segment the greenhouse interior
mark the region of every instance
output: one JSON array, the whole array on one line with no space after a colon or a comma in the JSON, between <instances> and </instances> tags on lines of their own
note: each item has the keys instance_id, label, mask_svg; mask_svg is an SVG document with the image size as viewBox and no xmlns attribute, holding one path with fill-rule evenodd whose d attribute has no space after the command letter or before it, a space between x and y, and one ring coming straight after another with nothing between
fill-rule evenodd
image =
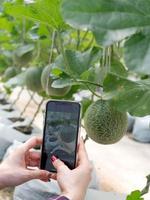
<instances>
[{"instance_id":1,"label":"greenhouse interior","mask_svg":"<svg viewBox=\"0 0 150 200\"><path fill-rule=\"evenodd\" d=\"M150 113L150 0L75 0L0 0L0 163L0 200L107 200L150 200Z\"/></svg>"}]
</instances>

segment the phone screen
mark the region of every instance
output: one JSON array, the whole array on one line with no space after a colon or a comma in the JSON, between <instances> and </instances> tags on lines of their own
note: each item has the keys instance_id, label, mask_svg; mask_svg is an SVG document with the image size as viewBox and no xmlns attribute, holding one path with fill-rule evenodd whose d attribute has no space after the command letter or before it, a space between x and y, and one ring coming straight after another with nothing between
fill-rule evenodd
<instances>
[{"instance_id":1,"label":"phone screen","mask_svg":"<svg viewBox=\"0 0 150 200\"><path fill-rule=\"evenodd\" d=\"M78 137L79 126L80 114L80 104L75 102L59 101L50 101L47 103L46 110L45 123L44 130L43 143L42 150L41 165L41 169L44 169L48 171L55 172L56 172L56 170L53 165L50 159L53 154L55 156L64 162L70 169L74 169L75 168L76 158L76 152Z\"/></svg>"}]
</instances>

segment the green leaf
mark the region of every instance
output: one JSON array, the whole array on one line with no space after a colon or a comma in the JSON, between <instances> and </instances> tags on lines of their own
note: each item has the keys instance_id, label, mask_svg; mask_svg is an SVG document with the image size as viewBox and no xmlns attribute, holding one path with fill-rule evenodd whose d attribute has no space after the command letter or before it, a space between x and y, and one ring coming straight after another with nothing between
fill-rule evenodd
<instances>
[{"instance_id":1,"label":"green leaf","mask_svg":"<svg viewBox=\"0 0 150 200\"><path fill-rule=\"evenodd\" d=\"M11 88L9 87L13 88L19 86L24 86L25 84L26 78L25 80L26 74L26 72L23 72L14 77L10 79L8 79L10 80L5 83L5 86Z\"/></svg>"},{"instance_id":2,"label":"green leaf","mask_svg":"<svg viewBox=\"0 0 150 200\"><path fill-rule=\"evenodd\" d=\"M1 31L0 34L0 43L3 44L1 43L8 42L10 41L10 35L7 34ZM1 45L1 46L2 46L3 45Z\"/></svg>"},{"instance_id":3,"label":"green leaf","mask_svg":"<svg viewBox=\"0 0 150 200\"><path fill-rule=\"evenodd\" d=\"M143 200L145 199L141 198L141 192L139 190L135 190L137 191L133 191L130 195L128 195L126 200Z\"/></svg>"},{"instance_id":4,"label":"green leaf","mask_svg":"<svg viewBox=\"0 0 150 200\"><path fill-rule=\"evenodd\" d=\"M73 82L74 81L69 78L60 78L58 79L53 81L52 86L52 87L57 88L64 88L64 87L73 85L77 85L77 84Z\"/></svg>"},{"instance_id":5,"label":"green leaf","mask_svg":"<svg viewBox=\"0 0 150 200\"><path fill-rule=\"evenodd\" d=\"M130 70L144 74L150 74L150 69L149 65L150 61L150 37L145 35L141 33L139 33L134 35L133 35L130 39L126 41L124 49L124 52L125 62L129 70Z\"/></svg>"},{"instance_id":6,"label":"green leaf","mask_svg":"<svg viewBox=\"0 0 150 200\"><path fill-rule=\"evenodd\" d=\"M96 61L100 58L101 54L101 50L99 48L95 47L83 53L74 51L72 50L66 50L66 57L69 65L70 71L71 69L72 74L77 74L75 75L79 76L86 71L91 67L93 66Z\"/></svg>"},{"instance_id":7,"label":"green leaf","mask_svg":"<svg viewBox=\"0 0 150 200\"><path fill-rule=\"evenodd\" d=\"M25 45L18 47L20 48L17 48L16 52L15 50L16 55L20 57L29 52L33 51L34 47L34 45L32 44L27 44L29 45Z\"/></svg>"},{"instance_id":8,"label":"green leaf","mask_svg":"<svg viewBox=\"0 0 150 200\"><path fill-rule=\"evenodd\" d=\"M118 59L114 57L113 57L111 61L111 65L110 69L111 73L124 77L127 77L128 73L125 67L121 61L118 60L120 59Z\"/></svg>"},{"instance_id":9,"label":"green leaf","mask_svg":"<svg viewBox=\"0 0 150 200\"><path fill-rule=\"evenodd\" d=\"M82 73L79 80L81 80L82 82L82 80L86 82L87 81L93 82L93 83L102 85L103 84L104 76L106 75L105 70L106 72L106 68L100 68L100 66L98 65L95 66L90 68L86 71ZM96 85L91 85L90 88L91 86L94 90L94 87L96 90Z\"/></svg>"},{"instance_id":10,"label":"green leaf","mask_svg":"<svg viewBox=\"0 0 150 200\"><path fill-rule=\"evenodd\" d=\"M56 76L59 74L56 75L55 72L57 73L58 71L60 75L61 74L64 73L62 72L68 73L68 70L67 70L65 65L64 62L63 56L61 54L57 56L55 60L52 64L52 71L51 71L54 76Z\"/></svg>"},{"instance_id":11,"label":"green leaf","mask_svg":"<svg viewBox=\"0 0 150 200\"><path fill-rule=\"evenodd\" d=\"M70 50L66 50L65 53L65 57L68 65L67 67L64 59L62 55L60 55L58 56L53 64L53 69L59 69L64 72L74 77L78 78L83 75L84 72L85 74L85 71L89 70L100 57L101 55L101 51L99 48L95 47L91 49L90 49L87 51L82 53L78 51ZM54 71L54 75L55 73L57 71Z\"/></svg>"},{"instance_id":12,"label":"green leaf","mask_svg":"<svg viewBox=\"0 0 150 200\"><path fill-rule=\"evenodd\" d=\"M4 17L0 17L0 24L1 30L6 30L10 32L11 31L13 26L12 23L5 18Z\"/></svg>"},{"instance_id":13,"label":"green leaf","mask_svg":"<svg viewBox=\"0 0 150 200\"><path fill-rule=\"evenodd\" d=\"M30 4L25 5L24 3L5 3L5 11L9 14L16 17L25 17L31 20L38 21L47 25L55 29L64 28L64 22L60 14L60 6L61 0L35 0L35 2Z\"/></svg>"},{"instance_id":14,"label":"green leaf","mask_svg":"<svg viewBox=\"0 0 150 200\"><path fill-rule=\"evenodd\" d=\"M51 73L55 76L59 76L63 73L59 68L55 68L51 70Z\"/></svg>"},{"instance_id":15,"label":"green leaf","mask_svg":"<svg viewBox=\"0 0 150 200\"><path fill-rule=\"evenodd\" d=\"M150 25L150 10L149 12L150 5L150 1L148 0L93 0L89 1L85 0L63 0L62 9L62 14L66 22L73 27L85 30L87 29L93 31L95 35L96 39L98 43L106 46L111 44L117 41L119 41L133 34L137 31L141 30L141 28L148 28Z\"/></svg>"},{"instance_id":16,"label":"green leaf","mask_svg":"<svg viewBox=\"0 0 150 200\"><path fill-rule=\"evenodd\" d=\"M112 103L118 110L123 111L127 111L133 115L136 116L142 116L149 115L150 113L150 79L143 80L139 81L132 81L122 77L118 76L114 74L108 74L104 81L104 91L106 92L105 97L105 98L109 98Z\"/></svg>"}]
</instances>

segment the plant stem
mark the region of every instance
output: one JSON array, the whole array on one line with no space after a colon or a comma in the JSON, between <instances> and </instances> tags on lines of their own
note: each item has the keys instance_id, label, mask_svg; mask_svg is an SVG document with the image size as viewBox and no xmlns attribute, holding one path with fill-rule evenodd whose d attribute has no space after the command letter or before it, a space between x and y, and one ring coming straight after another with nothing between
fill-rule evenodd
<instances>
[{"instance_id":1,"label":"plant stem","mask_svg":"<svg viewBox=\"0 0 150 200\"><path fill-rule=\"evenodd\" d=\"M58 36L60 48L60 51L63 57L66 69L67 70L70 75L71 73L70 67L65 53L65 51L63 45L62 39L61 36L60 29L58 32ZM73 77L73 79L74 79L74 78Z\"/></svg>"},{"instance_id":2,"label":"plant stem","mask_svg":"<svg viewBox=\"0 0 150 200\"><path fill-rule=\"evenodd\" d=\"M52 34L52 39L50 40L52 40L51 44L50 53L49 60L49 64L51 64L52 60L53 52L55 40L56 35L56 31L54 30Z\"/></svg>"},{"instance_id":3,"label":"plant stem","mask_svg":"<svg viewBox=\"0 0 150 200\"><path fill-rule=\"evenodd\" d=\"M89 137L86 133L86 135L83 141L84 141L85 144L86 142L89 138ZM81 123L81 127L85 129L84 125L82 124Z\"/></svg>"},{"instance_id":4,"label":"plant stem","mask_svg":"<svg viewBox=\"0 0 150 200\"><path fill-rule=\"evenodd\" d=\"M52 62L53 55L53 51L55 43L56 33L55 29L52 34L52 39L50 51L49 62L50 65ZM48 90L50 82L50 78L48 75L46 82L46 93L48 93ZM49 71L49 75L51 72L52 71ZM51 70L51 69L50 68L50 70Z\"/></svg>"},{"instance_id":5,"label":"plant stem","mask_svg":"<svg viewBox=\"0 0 150 200\"><path fill-rule=\"evenodd\" d=\"M94 42L94 36L93 36L86 48L83 50L86 51L91 47L93 42Z\"/></svg>"},{"instance_id":6,"label":"plant stem","mask_svg":"<svg viewBox=\"0 0 150 200\"><path fill-rule=\"evenodd\" d=\"M94 94L92 94L91 99L92 103L94 100Z\"/></svg>"},{"instance_id":7,"label":"plant stem","mask_svg":"<svg viewBox=\"0 0 150 200\"><path fill-rule=\"evenodd\" d=\"M88 139L89 141L89 136L86 134L84 141L85 144Z\"/></svg>"},{"instance_id":8,"label":"plant stem","mask_svg":"<svg viewBox=\"0 0 150 200\"><path fill-rule=\"evenodd\" d=\"M38 114L41 107L44 101L44 98L42 98L41 102L40 102L36 111L31 121L28 126L30 127L30 125L31 127L37 115Z\"/></svg>"},{"instance_id":9,"label":"plant stem","mask_svg":"<svg viewBox=\"0 0 150 200\"><path fill-rule=\"evenodd\" d=\"M75 80L76 82L81 83L89 84L94 85L98 87L104 88L103 87L103 86L97 83L92 82L87 80Z\"/></svg>"},{"instance_id":10,"label":"plant stem","mask_svg":"<svg viewBox=\"0 0 150 200\"><path fill-rule=\"evenodd\" d=\"M105 62L106 72L108 73L110 71L109 66L109 47L106 47L105 52Z\"/></svg>"},{"instance_id":11,"label":"plant stem","mask_svg":"<svg viewBox=\"0 0 150 200\"><path fill-rule=\"evenodd\" d=\"M147 183L143 190L141 192L141 196L142 196L148 193L149 192L150 184L150 175L149 175L145 178L147 178Z\"/></svg>"},{"instance_id":12,"label":"plant stem","mask_svg":"<svg viewBox=\"0 0 150 200\"><path fill-rule=\"evenodd\" d=\"M57 39L57 31L56 34L54 42L54 46L56 49L58 56L60 53L60 51L58 47L56 37Z\"/></svg>"},{"instance_id":13,"label":"plant stem","mask_svg":"<svg viewBox=\"0 0 150 200\"><path fill-rule=\"evenodd\" d=\"M39 39L38 38L37 45L37 54L35 58L35 62L36 60L37 62L40 55L41 48Z\"/></svg>"},{"instance_id":14,"label":"plant stem","mask_svg":"<svg viewBox=\"0 0 150 200\"><path fill-rule=\"evenodd\" d=\"M112 44L109 48L109 58L108 62L109 68L111 68L111 64L113 52L113 46Z\"/></svg>"},{"instance_id":15,"label":"plant stem","mask_svg":"<svg viewBox=\"0 0 150 200\"><path fill-rule=\"evenodd\" d=\"M85 128L83 124L80 125L82 126L80 127Z\"/></svg>"},{"instance_id":16,"label":"plant stem","mask_svg":"<svg viewBox=\"0 0 150 200\"><path fill-rule=\"evenodd\" d=\"M25 42L25 38L26 28L26 20L23 16L22 23L22 36L21 41L24 45Z\"/></svg>"},{"instance_id":17,"label":"plant stem","mask_svg":"<svg viewBox=\"0 0 150 200\"><path fill-rule=\"evenodd\" d=\"M76 48L78 51L80 44L80 30L77 30L77 43Z\"/></svg>"},{"instance_id":18,"label":"plant stem","mask_svg":"<svg viewBox=\"0 0 150 200\"><path fill-rule=\"evenodd\" d=\"M30 95L30 98L23 110L20 114L20 118L21 118L29 105L33 98L35 93L32 93L32 95Z\"/></svg>"},{"instance_id":19,"label":"plant stem","mask_svg":"<svg viewBox=\"0 0 150 200\"><path fill-rule=\"evenodd\" d=\"M79 43L83 43L86 38L87 35L89 31L87 30L81 39L81 42Z\"/></svg>"},{"instance_id":20,"label":"plant stem","mask_svg":"<svg viewBox=\"0 0 150 200\"><path fill-rule=\"evenodd\" d=\"M106 48L103 48L102 63L101 67L102 65L102 68L105 68L105 58Z\"/></svg>"},{"instance_id":21,"label":"plant stem","mask_svg":"<svg viewBox=\"0 0 150 200\"><path fill-rule=\"evenodd\" d=\"M13 107L20 98L21 95L24 89L22 87L20 91L17 96L17 97L11 105L10 108L11 110Z\"/></svg>"},{"instance_id":22,"label":"plant stem","mask_svg":"<svg viewBox=\"0 0 150 200\"><path fill-rule=\"evenodd\" d=\"M102 99L102 96L99 95L88 86L88 84L86 84L86 87L90 90L93 95L97 96L97 97Z\"/></svg>"},{"instance_id":23,"label":"plant stem","mask_svg":"<svg viewBox=\"0 0 150 200\"><path fill-rule=\"evenodd\" d=\"M32 98L32 100L35 104L38 105L38 102L34 98ZM32 94L30 94L29 90L28 90L28 93L29 93L30 97L32 96ZM33 97L35 97L33 96ZM34 93L35 94L35 93Z\"/></svg>"}]
</instances>

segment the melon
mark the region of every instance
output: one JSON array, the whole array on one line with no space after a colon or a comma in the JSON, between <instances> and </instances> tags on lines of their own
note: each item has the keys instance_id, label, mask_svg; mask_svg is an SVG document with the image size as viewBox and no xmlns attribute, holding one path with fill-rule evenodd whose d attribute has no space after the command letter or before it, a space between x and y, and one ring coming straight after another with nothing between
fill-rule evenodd
<instances>
[{"instance_id":1,"label":"melon","mask_svg":"<svg viewBox=\"0 0 150 200\"><path fill-rule=\"evenodd\" d=\"M115 109L108 101L104 100L98 100L90 105L87 110L85 114L84 121L85 129L89 137L96 142L102 144L112 144L117 142L123 137L126 132L127 128L127 113L125 112L121 112Z\"/></svg>"},{"instance_id":2,"label":"melon","mask_svg":"<svg viewBox=\"0 0 150 200\"><path fill-rule=\"evenodd\" d=\"M34 92L38 92L37 93L42 91L41 78L41 76L43 68L37 67L31 67L29 68L28 68L26 72L25 83L28 89Z\"/></svg>"},{"instance_id":3,"label":"melon","mask_svg":"<svg viewBox=\"0 0 150 200\"><path fill-rule=\"evenodd\" d=\"M65 96L69 91L71 87L69 86L62 88L54 88L51 86L53 82L53 80L51 76L50 75L51 69L51 65L49 65L45 67L42 73L41 79L41 83L44 91L45 91L47 95L52 96Z\"/></svg>"}]
</instances>

